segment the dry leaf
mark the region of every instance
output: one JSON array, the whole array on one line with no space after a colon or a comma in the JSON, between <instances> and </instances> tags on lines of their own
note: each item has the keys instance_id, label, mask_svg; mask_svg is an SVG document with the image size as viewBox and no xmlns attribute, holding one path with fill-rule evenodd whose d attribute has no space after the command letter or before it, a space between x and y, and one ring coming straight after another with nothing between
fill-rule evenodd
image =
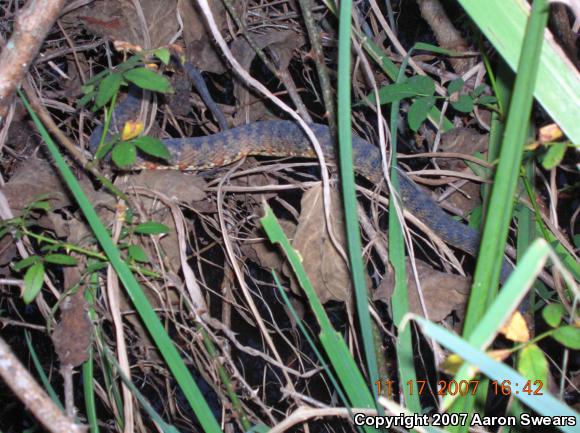
<instances>
[{"instance_id":1,"label":"dry leaf","mask_svg":"<svg viewBox=\"0 0 580 433\"><path fill-rule=\"evenodd\" d=\"M91 323L88 316L88 304L81 289L73 295L67 297L61 304L61 317L51 337L57 354L62 365L67 365L78 366L88 359L88 349L91 343Z\"/></svg>"},{"instance_id":2,"label":"dry leaf","mask_svg":"<svg viewBox=\"0 0 580 433\"><path fill-rule=\"evenodd\" d=\"M350 302L352 294L350 272L345 262L336 250L329 237L325 222L322 190L322 186L317 186L304 193L301 202L301 212L292 245L301 255L304 268L311 283L320 300L324 303L331 300L338 301ZM332 206L330 214L334 232L337 240L341 245L345 245L343 216L339 192L331 189L331 196ZM292 278L291 288L294 293L302 295L302 290L296 281ZM293 278L293 272L285 262L285 274Z\"/></svg>"},{"instance_id":3,"label":"dry leaf","mask_svg":"<svg viewBox=\"0 0 580 433\"><path fill-rule=\"evenodd\" d=\"M463 319L465 308L469 293L471 282L469 278L459 275L443 273L434 269L426 263L420 260L416 260L418 275L421 285L429 319L435 322L441 321L455 311L460 320ZM415 279L412 275L409 261L407 258L407 279L409 290L409 308L412 313L424 316ZM392 295L394 288L394 278L393 274L387 274L383 279L375 292L374 299L387 302Z\"/></svg>"},{"instance_id":4,"label":"dry leaf","mask_svg":"<svg viewBox=\"0 0 580 433\"><path fill-rule=\"evenodd\" d=\"M487 134L481 134L470 128L457 128L443 134L441 141L440 150L444 152L452 152L473 155L479 152L484 153L487 149L488 138ZM480 184L475 182L467 182L461 186L461 191L451 192L446 200L457 209L461 210L465 216L474 208L481 204L480 195ZM438 165L443 169L458 171L470 171L464 161L460 159L446 159L437 159Z\"/></svg>"},{"instance_id":5,"label":"dry leaf","mask_svg":"<svg viewBox=\"0 0 580 433\"><path fill-rule=\"evenodd\" d=\"M117 40L116 39L113 43L114 49L119 52L129 53L134 52L140 52L143 50L141 46L132 44L129 42Z\"/></svg>"},{"instance_id":6,"label":"dry leaf","mask_svg":"<svg viewBox=\"0 0 580 433\"><path fill-rule=\"evenodd\" d=\"M503 361L507 359L513 353L513 349L499 349L495 350L492 350L485 353L491 358L497 361Z\"/></svg>"},{"instance_id":7,"label":"dry leaf","mask_svg":"<svg viewBox=\"0 0 580 433\"><path fill-rule=\"evenodd\" d=\"M530 337L530 332L528 328L526 320L520 312L516 310L507 323L503 326L500 332L508 339L512 341L521 343L529 341Z\"/></svg>"},{"instance_id":8,"label":"dry leaf","mask_svg":"<svg viewBox=\"0 0 580 433\"><path fill-rule=\"evenodd\" d=\"M33 158L29 158L18 165L14 173L8 182L0 188L2 192L6 197L14 214L18 215L25 206L42 196L46 196L50 203L52 209L58 209L70 205L68 195L63 185L59 176L52 166L47 161ZM30 175L34 172L34 176Z\"/></svg>"},{"instance_id":9,"label":"dry leaf","mask_svg":"<svg viewBox=\"0 0 580 433\"><path fill-rule=\"evenodd\" d=\"M177 20L177 0L167 0L163 1L151 0L140 0L139 4L142 11L137 10L133 2L126 0L97 0L74 10L61 19L71 27L82 22L90 32L110 39L148 48L157 48L169 44L179 30L179 24ZM146 25L145 30L140 22L139 16L141 11ZM148 33L151 47L147 47L144 31Z\"/></svg>"}]
</instances>

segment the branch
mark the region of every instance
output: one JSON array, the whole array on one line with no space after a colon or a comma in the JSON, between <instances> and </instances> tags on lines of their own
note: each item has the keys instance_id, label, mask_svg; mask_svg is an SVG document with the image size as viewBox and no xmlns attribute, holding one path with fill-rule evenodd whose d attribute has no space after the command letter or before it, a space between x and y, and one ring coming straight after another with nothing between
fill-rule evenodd
<instances>
[{"instance_id":1,"label":"branch","mask_svg":"<svg viewBox=\"0 0 580 433\"><path fill-rule=\"evenodd\" d=\"M66 417L34 379L15 356L6 342L0 338L0 376L12 390L15 394L45 427L50 433L81 433L86 432L85 426L78 425Z\"/></svg>"},{"instance_id":2,"label":"branch","mask_svg":"<svg viewBox=\"0 0 580 433\"><path fill-rule=\"evenodd\" d=\"M26 7L22 9L15 21L12 35L0 54L0 125L4 120L16 90L28 70L31 63L38 53L43 42L51 27L56 20L66 0L29 0Z\"/></svg>"}]
</instances>

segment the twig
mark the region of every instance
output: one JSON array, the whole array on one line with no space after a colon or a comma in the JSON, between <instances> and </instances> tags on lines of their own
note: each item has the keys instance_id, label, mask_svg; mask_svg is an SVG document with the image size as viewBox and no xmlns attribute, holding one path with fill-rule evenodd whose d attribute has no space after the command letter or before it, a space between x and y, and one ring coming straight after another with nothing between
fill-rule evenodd
<instances>
[{"instance_id":1,"label":"twig","mask_svg":"<svg viewBox=\"0 0 580 433\"><path fill-rule=\"evenodd\" d=\"M56 433L77 433L86 432L86 427L76 424L67 418L53 402L50 398L34 379L14 354L7 343L0 337L0 375L14 393L26 406L44 426L48 431Z\"/></svg>"},{"instance_id":2,"label":"twig","mask_svg":"<svg viewBox=\"0 0 580 433\"><path fill-rule=\"evenodd\" d=\"M299 0L300 5L312 48L311 55L314 61L322 90L322 94L326 112L325 116L328 120L329 126L332 133L335 137L337 133L336 124L336 117L334 106L334 99L329 76L324 59L324 54L320 40L320 32L316 25L312 12L312 7L311 0Z\"/></svg>"},{"instance_id":3,"label":"twig","mask_svg":"<svg viewBox=\"0 0 580 433\"><path fill-rule=\"evenodd\" d=\"M14 32L0 54L0 124L4 120L16 90L40 49L41 45L64 5L65 0L53 0L49 1L35 0L30 0L20 12L14 24Z\"/></svg>"},{"instance_id":4,"label":"twig","mask_svg":"<svg viewBox=\"0 0 580 433\"><path fill-rule=\"evenodd\" d=\"M440 46L447 49L459 52L468 51L468 45L464 40L459 32L449 19L441 3L437 0L417 0L422 16L432 29ZM456 73L462 75L470 69L473 63L473 59L469 58L460 58L456 57L449 60Z\"/></svg>"}]
</instances>

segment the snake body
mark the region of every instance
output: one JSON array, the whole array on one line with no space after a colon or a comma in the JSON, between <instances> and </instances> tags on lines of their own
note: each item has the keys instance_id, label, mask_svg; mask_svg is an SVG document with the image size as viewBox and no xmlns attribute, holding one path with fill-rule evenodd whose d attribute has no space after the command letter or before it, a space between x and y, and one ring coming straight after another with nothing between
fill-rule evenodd
<instances>
[{"instance_id":1,"label":"snake body","mask_svg":"<svg viewBox=\"0 0 580 433\"><path fill-rule=\"evenodd\" d=\"M227 165L244 157L253 155L287 157L317 158L306 134L298 124L291 121L277 120L257 122L228 130L210 136L163 139L171 154L170 166L182 170L202 170ZM430 196L403 173L399 172L400 194L404 208L410 212L448 243L473 256L477 255L479 244L479 234L473 229L457 221L440 208ZM353 135L353 163L355 171L373 183L380 184L383 180L380 150L370 142ZM310 125L319 142L326 160L331 163L336 163L336 154L335 145L328 127L318 124ZM147 168L146 162L143 166Z\"/></svg>"},{"instance_id":2,"label":"snake body","mask_svg":"<svg viewBox=\"0 0 580 433\"><path fill-rule=\"evenodd\" d=\"M165 163L141 161L138 168L157 169L169 168L196 171L219 167L232 163L246 156L254 155L287 157L316 158L316 155L306 134L298 124L291 121L277 120L273 121L261 121L227 130L208 136L162 139L171 154L170 160ZM399 170L399 186L403 207L420 220L442 239L449 244L476 258L481 236L476 230L454 219L439 207L435 201L406 175ZM371 143L357 136L353 136L352 143L354 168L356 172L376 184L383 182L383 175L380 150ZM319 142L326 160L336 164L336 148L328 127L318 124L310 125ZM122 125L131 118L135 117L140 105L140 93L129 93L128 97L115 111L116 125ZM91 148L95 149L103 130L99 127L95 129L90 140ZM502 282L508 276L510 268L505 261L502 271Z\"/></svg>"}]
</instances>

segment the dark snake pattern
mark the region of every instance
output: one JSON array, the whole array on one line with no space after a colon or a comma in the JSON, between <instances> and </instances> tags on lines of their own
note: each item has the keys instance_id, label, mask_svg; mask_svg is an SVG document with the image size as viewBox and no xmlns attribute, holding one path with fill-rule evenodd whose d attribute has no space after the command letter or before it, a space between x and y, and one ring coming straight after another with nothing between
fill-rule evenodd
<instances>
[{"instance_id":1,"label":"dark snake pattern","mask_svg":"<svg viewBox=\"0 0 580 433\"><path fill-rule=\"evenodd\" d=\"M291 121L276 120L257 122L228 130L209 136L163 139L171 154L171 159L166 165L142 161L137 168L158 169L174 169L198 171L223 166L234 162L244 157L253 155L287 157L317 158L308 138L299 125ZM476 230L457 221L439 207L427 192L414 183L406 174L399 170L400 194L404 208L420 220L442 239L449 244L476 258L481 236ZM357 136L352 136L354 170L373 183L380 184L383 180L380 150L369 142ZM311 124L310 126L318 139L326 160L331 163L336 163L336 148L328 127L318 124ZM116 124L121 125L136 114L140 102L139 95L130 93L116 111ZM102 128L97 128L91 137L92 148L97 143L102 132ZM504 282L512 268L504 261L501 278Z\"/></svg>"}]
</instances>

